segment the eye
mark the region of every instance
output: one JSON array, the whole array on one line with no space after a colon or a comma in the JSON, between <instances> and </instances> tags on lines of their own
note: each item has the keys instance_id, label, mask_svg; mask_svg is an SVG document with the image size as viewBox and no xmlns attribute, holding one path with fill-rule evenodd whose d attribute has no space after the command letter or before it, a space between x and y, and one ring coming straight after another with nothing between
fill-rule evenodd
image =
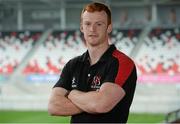
<instances>
[{"instance_id":1,"label":"eye","mask_svg":"<svg viewBox=\"0 0 180 124\"><path fill-rule=\"evenodd\" d=\"M84 25L89 26L91 24L89 22L85 22Z\"/></svg>"},{"instance_id":2,"label":"eye","mask_svg":"<svg viewBox=\"0 0 180 124\"><path fill-rule=\"evenodd\" d=\"M98 27L99 26L103 25L101 23L97 23Z\"/></svg>"},{"instance_id":3,"label":"eye","mask_svg":"<svg viewBox=\"0 0 180 124\"><path fill-rule=\"evenodd\" d=\"M102 22L97 22L96 25L99 26L99 27L104 25L104 23Z\"/></svg>"}]
</instances>

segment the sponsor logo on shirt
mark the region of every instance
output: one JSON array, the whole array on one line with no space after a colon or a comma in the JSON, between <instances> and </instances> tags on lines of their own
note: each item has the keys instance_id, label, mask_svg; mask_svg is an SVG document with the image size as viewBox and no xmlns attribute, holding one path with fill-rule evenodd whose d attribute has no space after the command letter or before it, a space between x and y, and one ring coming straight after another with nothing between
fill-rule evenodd
<instances>
[{"instance_id":1,"label":"sponsor logo on shirt","mask_svg":"<svg viewBox=\"0 0 180 124\"><path fill-rule=\"evenodd\" d=\"M72 82L72 88L76 88L77 86L77 85L75 77L73 77Z\"/></svg>"}]
</instances>

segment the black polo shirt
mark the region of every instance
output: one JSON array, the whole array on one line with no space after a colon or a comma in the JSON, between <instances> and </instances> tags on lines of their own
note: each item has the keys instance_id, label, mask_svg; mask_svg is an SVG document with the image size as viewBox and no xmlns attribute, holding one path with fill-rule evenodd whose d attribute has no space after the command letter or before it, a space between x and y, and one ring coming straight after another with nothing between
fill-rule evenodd
<instances>
[{"instance_id":1,"label":"black polo shirt","mask_svg":"<svg viewBox=\"0 0 180 124\"><path fill-rule=\"evenodd\" d=\"M127 56L121 52L117 50L115 46L111 45L108 49L101 57L99 61L95 64L91 66L89 60L89 56L88 51L86 52L82 55L70 60L65 66L62 71L60 78L54 87L62 87L70 91L73 89L76 89L81 91L85 91L85 92L98 90L103 83L108 82L116 83L124 89L126 93L124 98L113 108L110 112L101 114L92 114L84 112L79 114L75 115L72 116L71 121L73 123L77 123L84 122L82 123L102 122L106 123L110 122L112 123L119 122L123 123L127 122L129 111L130 105L131 105L134 94L136 83L137 77L135 65L133 61Z\"/></svg>"}]
</instances>

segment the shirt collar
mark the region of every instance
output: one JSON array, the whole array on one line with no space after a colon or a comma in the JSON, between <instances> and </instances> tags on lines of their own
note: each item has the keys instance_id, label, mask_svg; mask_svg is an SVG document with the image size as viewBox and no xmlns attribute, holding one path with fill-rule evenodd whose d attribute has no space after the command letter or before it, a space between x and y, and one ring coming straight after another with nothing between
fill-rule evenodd
<instances>
[{"instance_id":1,"label":"shirt collar","mask_svg":"<svg viewBox=\"0 0 180 124\"><path fill-rule=\"evenodd\" d=\"M110 45L110 46L100 58L100 60L98 61L102 62L107 60L107 59L112 53L116 48L114 44ZM81 60L85 62L85 61L89 61L89 55L88 50L82 55L82 59Z\"/></svg>"}]
</instances>

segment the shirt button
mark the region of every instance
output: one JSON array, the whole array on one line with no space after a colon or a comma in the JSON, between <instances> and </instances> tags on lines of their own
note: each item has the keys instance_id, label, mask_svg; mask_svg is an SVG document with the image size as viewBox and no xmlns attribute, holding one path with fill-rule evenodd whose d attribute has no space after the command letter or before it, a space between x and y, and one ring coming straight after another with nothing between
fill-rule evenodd
<instances>
[{"instance_id":1,"label":"shirt button","mask_svg":"<svg viewBox=\"0 0 180 124\"><path fill-rule=\"evenodd\" d=\"M90 77L90 74L88 74L88 77Z\"/></svg>"}]
</instances>

